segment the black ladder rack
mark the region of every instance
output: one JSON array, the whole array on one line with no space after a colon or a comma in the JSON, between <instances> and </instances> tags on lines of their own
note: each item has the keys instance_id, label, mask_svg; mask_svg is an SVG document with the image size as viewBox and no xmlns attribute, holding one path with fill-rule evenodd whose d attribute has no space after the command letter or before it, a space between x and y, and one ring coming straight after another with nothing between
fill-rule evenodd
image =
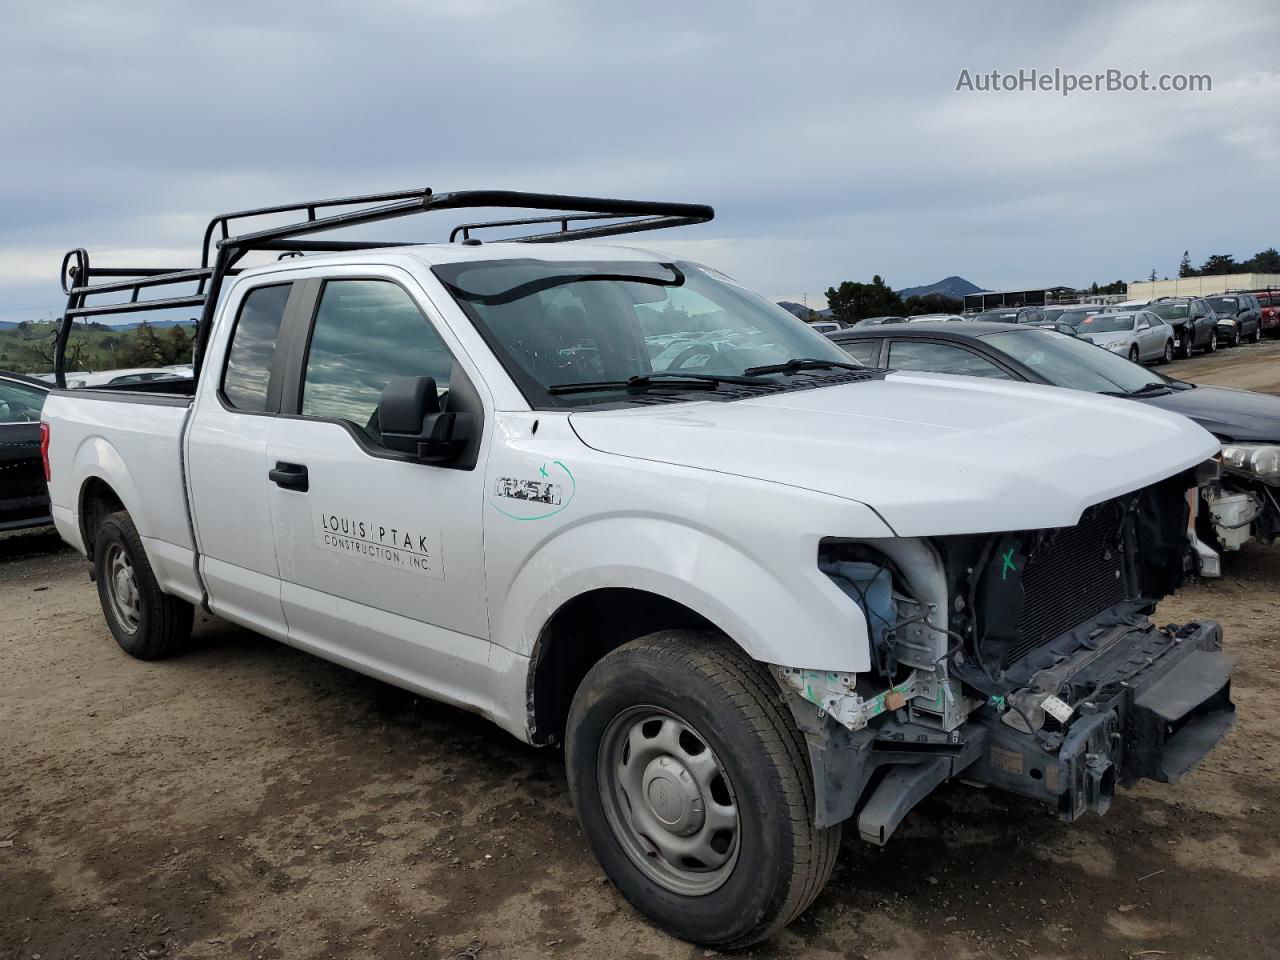
<instances>
[{"instance_id":1,"label":"black ladder rack","mask_svg":"<svg viewBox=\"0 0 1280 960\"><path fill-rule=\"evenodd\" d=\"M506 238L501 241L552 242L604 237L706 222L714 218L713 208L705 205L492 190L463 191L435 194L430 188L265 207L215 216L205 229L199 267L165 269L92 266L87 250L77 247L64 256L61 268L62 290L69 298L56 335L55 372L57 387L65 388L65 351L76 318L200 306L193 361L198 374L223 280L240 272L235 265L250 251L278 251L289 256L314 252L342 252L407 244L397 241L324 240L301 239L315 233L435 211L453 209L500 208L557 211L554 215L463 224L450 231L451 243L461 232L464 242L475 243L471 230L558 223L560 230ZM305 220L234 234L231 227L239 221L285 214L303 214ZM195 284L195 292L143 300L140 292L152 288ZM129 293L127 301L89 304L89 298L111 293ZM589 220L587 227L569 225Z\"/></svg>"}]
</instances>

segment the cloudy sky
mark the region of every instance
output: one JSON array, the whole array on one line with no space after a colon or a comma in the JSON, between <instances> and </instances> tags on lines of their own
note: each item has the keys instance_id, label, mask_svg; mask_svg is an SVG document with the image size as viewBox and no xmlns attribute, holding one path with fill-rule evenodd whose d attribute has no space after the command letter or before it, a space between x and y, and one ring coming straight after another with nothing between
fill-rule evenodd
<instances>
[{"instance_id":1,"label":"cloudy sky","mask_svg":"<svg viewBox=\"0 0 1280 960\"><path fill-rule=\"evenodd\" d=\"M910 4L451 0L178 3L117 0L107 3L6 4L0 40L0 320L34 319L60 310L56 265L65 248L86 245L100 262L187 263L210 214L260 204L428 185L438 190L493 187L709 202L718 210L713 224L648 237L645 244L707 261L770 295L819 301L828 284L880 274L898 289L957 274L989 287L1134 279L1173 272L1185 247L1197 263L1217 251L1243 256L1280 243L1280 8L1274 1L1137 3L915 2ZM1211 93L956 92L959 75L1021 69L1211 74ZM438 239L445 223L392 224L395 239Z\"/></svg>"}]
</instances>

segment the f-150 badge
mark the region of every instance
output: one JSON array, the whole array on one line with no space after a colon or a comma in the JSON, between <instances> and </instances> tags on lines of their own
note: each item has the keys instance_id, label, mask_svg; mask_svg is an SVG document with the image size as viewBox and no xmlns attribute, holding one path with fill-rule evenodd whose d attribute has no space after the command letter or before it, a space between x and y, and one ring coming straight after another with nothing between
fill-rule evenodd
<instances>
[{"instance_id":1,"label":"f-150 badge","mask_svg":"<svg viewBox=\"0 0 1280 960\"><path fill-rule=\"evenodd\" d=\"M544 519L560 512L568 506L576 491L576 482L570 469L560 461L540 465L537 478L499 477L496 481L491 506L510 519L527 520Z\"/></svg>"}]
</instances>

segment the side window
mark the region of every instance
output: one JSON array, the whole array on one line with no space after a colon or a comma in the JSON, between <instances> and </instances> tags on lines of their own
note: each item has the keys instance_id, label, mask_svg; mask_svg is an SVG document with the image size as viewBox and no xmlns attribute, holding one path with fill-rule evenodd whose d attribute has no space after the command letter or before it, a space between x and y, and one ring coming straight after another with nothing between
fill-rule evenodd
<instances>
[{"instance_id":1,"label":"side window","mask_svg":"<svg viewBox=\"0 0 1280 960\"><path fill-rule=\"evenodd\" d=\"M280 329L292 284L278 284L254 289L243 300L234 327L222 384L222 394L226 402L235 409L247 412L264 412L267 408L268 384Z\"/></svg>"},{"instance_id":2,"label":"side window","mask_svg":"<svg viewBox=\"0 0 1280 960\"><path fill-rule=\"evenodd\" d=\"M332 280L325 282L313 325L302 387L301 410L302 416L347 421L365 434L374 444L382 442L376 414L381 392L392 376L433 376L444 407L454 360L433 326L399 284L382 280Z\"/></svg>"},{"instance_id":3,"label":"side window","mask_svg":"<svg viewBox=\"0 0 1280 960\"><path fill-rule=\"evenodd\" d=\"M876 338L865 338L839 341L837 345L854 359L863 364L871 365L881 341Z\"/></svg>"},{"instance_id":4,"label":"side window","mask_svg":"<svg viewBox=\"0 0 1280 960\"><path fill-rule=\"evenodd\" d=\"M894 369L976 376L998 379L1013 379L992 362L962 347L932 342L907 340L891 342L887 367Z\"/></svg>"},{"instance_id":5,"label":"side window","mask_svg":"<svg viewBox=\"0 0 1280 960\"><path fill-rule=\"evenodd\" d=\"M39 420L46 393L41 389L11 382L0 380L0 423L25 423Z\"/></svg>"}]
</instances>

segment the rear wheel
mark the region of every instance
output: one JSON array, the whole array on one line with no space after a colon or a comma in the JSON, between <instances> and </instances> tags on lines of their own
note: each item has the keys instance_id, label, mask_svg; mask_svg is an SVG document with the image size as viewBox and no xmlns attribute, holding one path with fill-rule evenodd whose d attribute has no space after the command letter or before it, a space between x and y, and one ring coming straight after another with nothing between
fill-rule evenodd
<instances>
[{"instance_id":1,"label":"rear wheel","mask_svg":"<svg viewBox=\"0 0 1280 960\"><path fill-rule=\"evenodd\" d=\"M1260 321L1255 327L1254 331L1250 339L1254 344L1260 343L1262 339L1262 329Z\"/></svg>"},{"instance_id":2,"label":"rear wheel","mask_svg":"<svg viewBox=\"0 0 1280 960\"><path fill-rule=\"evenodd\" d=\"M588 673L574 697L566 734L566 763L569 785L585 836L607 875L633 905L671 935L720 949L746 946L771 936L809 907L829 878L839 845L840 827L815 827L813 791L803 739L766 670L720 638L695 631L666 631L633 641L607 654Z\"/></svg>"},{"instance_id":3,"label":"rear wheel","mask_svg":"<svg viewBox=\"0 0 1280 960\"><path fill-rule=\"evenodd\" d=\"M1216 352L1219 346L1216 331L1211 334L1211 335L1205 348L1205 352L1211 354Z\"/></svg>"},{"instance_id":4,"label":"rear wheel","mask_svg":"<svg viewBox=\"0 0 1280 960\"><path fill-rule=\"evenodd\" d=\"M1162 363L1167 364L1172 362L1174 358L1173 340L1167 340L1164 346L1161 359Z\"/></svg>"},{"instance_id":5,"label":"rear wheel","mask_svg":"<svg viewBox=\"0 0 1280 960\"><path fill-rule=\"evenodd\" d=\"M104 615L112 634L126 653L143 660L157 659L175 653L190 636L193 620L193 608L186 602L161 591L144 551L140 537L128 513L121 511L107 516L101 523L94 539L94 560L95 578Z\"/></svg>"}]
</instances>

